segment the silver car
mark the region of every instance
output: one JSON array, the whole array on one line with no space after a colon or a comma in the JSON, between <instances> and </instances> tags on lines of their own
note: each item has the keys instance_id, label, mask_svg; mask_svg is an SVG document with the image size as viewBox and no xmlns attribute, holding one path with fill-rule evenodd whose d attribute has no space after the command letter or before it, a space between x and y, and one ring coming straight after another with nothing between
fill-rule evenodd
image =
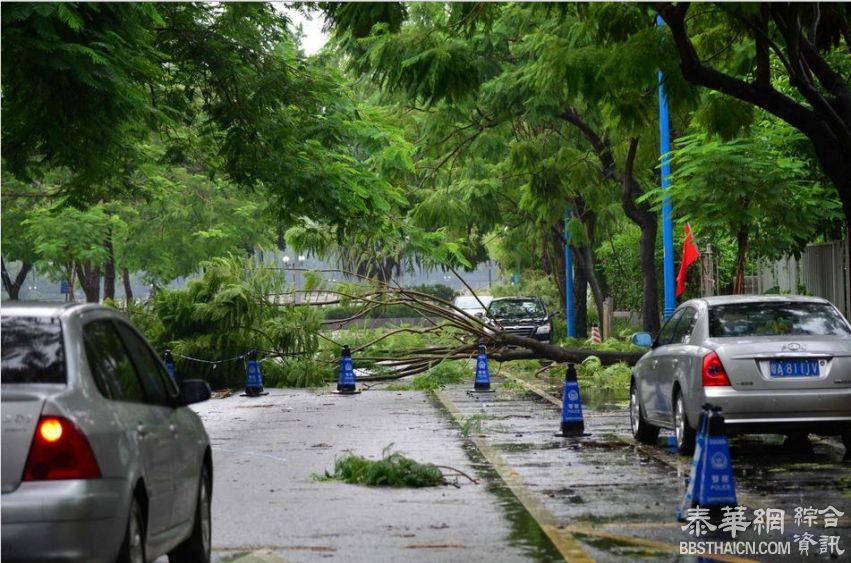
<instances>
[{"instance_id":1,"label":"silver car","mask_svg":"<svg viewBox=\"0 0 851 563\"><path fill-rule=\"evenodd\" d=\"M699 415L705 402L721 407L728 433L783 433L797 438L812 433L841 436L847 450L851 450L851 327L832 304L821 298L789 296L718 296L690 300L680 305L652 343L652 348L634 366L630 394L630 420L633 436L641 442L655 443L660 428L674 428L678 450L685 455L693 452ZM633 340L650 339L648 333L639 333Z\"/></svg>"},{"instance_id":2,"label":"silver car","mask_svg":"<svg viewBox=\"0 0 851 563\"><path fill-rule=\"evenodd\" d=\"M95 305L4 304L0 318L2 329L2 469L2 561L146 562L166 553L171 561L206 562L210 560L212 463L209 439L199 418L185 405L209 399L210 387L201 380L188 380L176 385L153 350L125 318L115 310Z\"/></svg>"}]
</instances>

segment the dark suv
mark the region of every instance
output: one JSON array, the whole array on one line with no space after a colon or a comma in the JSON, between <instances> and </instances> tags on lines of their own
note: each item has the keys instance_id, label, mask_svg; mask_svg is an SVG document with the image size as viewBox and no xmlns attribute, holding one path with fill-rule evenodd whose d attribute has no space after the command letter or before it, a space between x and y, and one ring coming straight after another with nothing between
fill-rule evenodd
<instances>
[{"instance_id":1,"label":"dark suv","mask_svg":"<svg viewBox=\"0 0 851 563\"><path fill-rule=\"evenodd\" d=\"M504 331L509 333L531 338L547 343L551 342L552 328L552 317L558 313L549 316L543 302L540 298L532 297L507 297L493 299L488 308L487 314L490 320Z\"/></svg>"}]
</instances>

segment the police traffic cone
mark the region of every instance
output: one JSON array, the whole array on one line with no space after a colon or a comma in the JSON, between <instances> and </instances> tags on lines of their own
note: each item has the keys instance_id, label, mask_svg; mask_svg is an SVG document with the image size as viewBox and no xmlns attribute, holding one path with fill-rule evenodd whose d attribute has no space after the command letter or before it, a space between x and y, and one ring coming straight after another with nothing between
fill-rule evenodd
<instances>
[{"instance_id":1,"label":"police traffic cone","mask_svg":"<svg viewBox=\"0 0 851 563\"><path fill-rule=\"evenodd\" d=\"M356 380L353 368L353 364L350 350L348 345L344 345L342 351L340 363L340 369L336 393L348 395L360 393L356 388Z\"/></svg>"},{"instance_id":2,"label":"police traffic cone","mask_svg":"<svg viewBox=\"0 0 851 563\"><path fill-rule=\"evenodd\" d=\"M598 324L594 323L592 326L592 331L591 340L593 344L597 344L601 343L601 338Z\"/></svg>"},{"instance_id":3,"label":"police traffic cone","mask_svg":"<svg viewBox=\"0 0 851 563\"><path fill-rule=\"evenodd\" d=\"M555 436L562 437L575 437L584 435L584 423L582 413L582 407L576 370L574 363L568 365L563 387L563 399L562 414L560 432L555 434Z\"/></svg>"},{"instance_id":4,"label":"police traffic cone","mask_svg":"<svg viewBox=\"0 0 851 563\"><path fill-rule=\"evenodd\" d=\"M256 349L251 349L248 355L248 361L246 365L245 396L255 397L263 394L263 389L262 376L256 354Z\"/></svg>"},{"instance_id":5,"label":"police traffic cone","mask_svg":"<svg viewBox=\"0 0 851 563\"><path fill-rule=\"evenodd\" d=\"M705 421L700 429L704 437L701 446L700 458L693 466L692 482L695 481L692 499L688 506L685 498L679 516L684 519L686 510L696 506L709 509L710 520L721 520L723 506L737 506L737 500L724 419L721 414L721 408L705 405ZM698 473L693 473L696 467ZM697 461L697 450L695 457Z\"/></svg>"},{"instance_id":6,"label":"police traffic cone","mask_svg":"<svg viewBox=\"0 0 851 563\"><path fill-rule=\"evenodd\" d=\"M490 387L490 378L486 348L484 344L480 344L478 347L478 353L476 365L476 369L474 383L474 390L477 392L494 392Z\"/></svg>"},{"instance_id":7,"label":"police traffic cone","mask_svg":"<svg viewBox=\"0 0 851 563\"><path fill-rule=\"evenodd\" d=\"M170 348L163 353L163 359L166 369L173 380L176 381L176 371L174 362Z\"/></svg>"},{"instance_id":8,"label":"police traffic cone","mask_svg":"<svg viewBox=\"0 0 851 563\"><path fill-rule=\"evenodd\" d=\"M696 478L699 474L704 457L706 434L706 427L710 406L709 404L704 404L699 418L698 429L692 463L691 471L686 491L683 499L676 512L677 520L684 521L687 510L696 506L697 502L700 480Z\"/></svg>"}]
</instances>

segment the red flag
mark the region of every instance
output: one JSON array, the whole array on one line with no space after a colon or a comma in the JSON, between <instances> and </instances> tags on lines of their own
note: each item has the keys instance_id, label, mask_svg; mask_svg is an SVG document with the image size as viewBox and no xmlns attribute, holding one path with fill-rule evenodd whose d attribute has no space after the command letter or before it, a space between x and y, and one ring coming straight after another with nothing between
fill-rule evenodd
<instances>
[{"instance_id":1,"label":"red flag","mask_svg":"<svg viewBox=\"0 0 851 563\"><path fill-rule=\"evenodd\" d=\"M675 296L679 297L685 290L687 267L697 260L700 255L697 247L694 242L693 236L688 222L685 226L685 238L683 246L683 253L682 260L679 271L676 277L676 287Z\"/></svg>"}]
</instances>

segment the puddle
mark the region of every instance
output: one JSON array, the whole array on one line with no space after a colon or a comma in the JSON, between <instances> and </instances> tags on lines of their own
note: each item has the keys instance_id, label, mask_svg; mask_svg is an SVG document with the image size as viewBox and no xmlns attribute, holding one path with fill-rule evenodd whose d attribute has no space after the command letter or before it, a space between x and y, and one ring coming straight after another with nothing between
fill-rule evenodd
<instances>
[{"instance_id":1,"label":"puddle","mask_svg":"<svg viewBox=\"0 0 851 563\"><path fill-rule=\"evenodd\" d=\"M537 522L528 512L478 450L468 439L461 447L473 462L482 464L478 470L478 474L487 491L497 497L507 519L511 526L511 532L508 539L510 543L521 548L534 561L546 562L561 561L563 557Z\"/></svg>"},{"instance_id":2,"label":"puddle","mask_svg":"<svg viewBox=\"0 0 851 563\"><path fill-rule=\"evenodd\" d=\"M594 548L602 551L609 555L613 555L621 559L633 561L642 558L664 558L675 560L676 556L666 551L659 550L652 547L625 543L612 538L595 536L579 533L575 533L576 537Z\"/></svg>"}]
</instances>

